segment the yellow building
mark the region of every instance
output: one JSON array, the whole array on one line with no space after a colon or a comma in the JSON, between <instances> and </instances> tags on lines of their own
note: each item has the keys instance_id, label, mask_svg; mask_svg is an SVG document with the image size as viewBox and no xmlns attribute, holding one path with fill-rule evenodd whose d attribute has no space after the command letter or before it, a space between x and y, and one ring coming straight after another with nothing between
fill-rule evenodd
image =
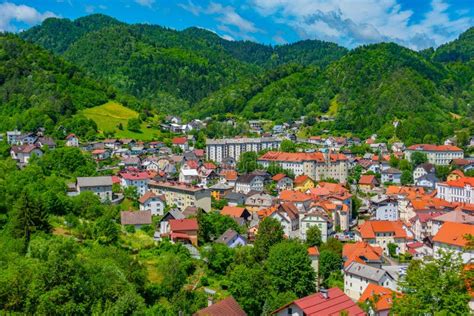
<instances>
[{"instance_id":1,"label":"yellow building","mask_svg":"<svg viewBox=\"0 0 474 316\"><path fill-rule=\"evenodd\" d=\"M181 183L174 182L154 181L150 181L148 185L151 191L159 195L165 195L167 205L174 206L183 211L188 207L197 207L202 209L207 212L211 210L211 196L209 191L199 187Z\"/></svg>"},{"instance_id":2,"label":"yellow building","mask_svg":"<svg viewBox=\"0 0 474 316\"><path fill-rule=\"evenodd\" d=\"M313 180L307 176L305 175L301 175L297 177L296 177L294 181L294 189L303 192L305 192L310 189L314 188L315 184Z\"/></svg>"},{"instance_id":3,"label":"yellow building","mask_svg":"<svg viewBox=\"0 0 474 316\"><path fill-rule=\"evenodd\" d=\"M455 181L466 176L464 174L461 170L454 170L448 175L447 180L448 181Z\"/></svg>"}]
</instances>

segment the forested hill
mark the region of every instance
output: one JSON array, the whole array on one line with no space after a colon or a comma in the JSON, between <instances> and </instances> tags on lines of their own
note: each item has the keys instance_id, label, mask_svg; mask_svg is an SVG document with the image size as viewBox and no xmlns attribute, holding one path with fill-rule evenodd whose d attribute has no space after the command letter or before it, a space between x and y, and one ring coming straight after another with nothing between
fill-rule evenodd
<instances>
[{"instance_id":1,"label":"forested hill","mask_svg":"<svg viewBox=\"0 0 474 316\"><path fill-rule=\"evenodd\" d=\"M43 24L20 34L24 39L40 45L56 53L63 54L66 59L85 69L98 78L105 79L123 91L130 93L138 97L152 99L158 103L167 102L167 108L183 110L183 104L194 104L211 93L237 81L259 73L265 68L291 62L324 66L345 54L347 50L335 44L318 41L307 41L290 45L272 47L250 42L237 42L227 41L208 31L196 28L177 31L154 25L128 25L102 15L91 15L74 21L53 18L45 20Z\"/></svg>"}]
</instances>

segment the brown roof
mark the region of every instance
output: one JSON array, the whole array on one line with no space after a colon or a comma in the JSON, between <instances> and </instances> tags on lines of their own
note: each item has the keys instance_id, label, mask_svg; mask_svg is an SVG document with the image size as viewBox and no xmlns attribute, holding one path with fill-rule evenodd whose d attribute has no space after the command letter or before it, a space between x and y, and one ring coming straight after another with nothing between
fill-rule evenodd
<instances>
[{"instance_id":1,"label":"brown roof","mask_svg":"<svg viewBox=\"0 0 474 316\"><path fill-rule=\"evenodd\" d=\"M147 200L153 198L153 197L157 197L157 195L151 191L147 191L144 195L140 197L138 201L139 201L140 204L144 204Z\"/></svg>"},{"instance_id":2,"label":"brown roof","mask_svg":"<svg viewBox=\"0 0 474 316\"><path fill-rule=\"evenodd\" d=\"M120 213L121 219L121 224L124 225L148 225L152 223L152 216L151 211L123 211Z\"/></svg>"},{"instance_id":3,"label":"brown roof","mask_svg":"<svg viewBox=\"0 0 474 316\"><path fill-rule=\"evenodd\" d=\"M359 180L358 184L363 185L372 185L376 183L376 179L374 175L362 175Z\"/></svg>"},{"instance_id":4,"label":"brown roof","mask_svg":"<svg viewBox=\"0 0 474 316\"><path fill-rule=\"evenodd\" d=\"M247 315L240 306L234 298L231 296L225 299L214 304L206 308L200 310L195 313L194 316L245 316Z\"/></svg>"}]
</instances>

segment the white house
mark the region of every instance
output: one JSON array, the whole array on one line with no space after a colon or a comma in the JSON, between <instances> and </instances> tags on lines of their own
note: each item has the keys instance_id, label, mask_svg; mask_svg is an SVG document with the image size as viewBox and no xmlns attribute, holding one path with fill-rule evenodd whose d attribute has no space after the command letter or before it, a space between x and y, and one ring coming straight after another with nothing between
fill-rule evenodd
<instances>
[{"instance_id":1,"label":"white house","mask_svg":"<svg viewBox=\"0 0 474 316\"><path fill-rule=\"evenodd\" d=\"M358 300L369 284L374 284L386 287L396 291L397 286L395 278L390 273L385 270L353 261L351 264L344 269L344 293L355 301Z\"/></svg>"},{"instance_id":2,"label":"white house","mask_svg":"<svg viewBox=\"0 0 474 316\"><path fill-rule=\"evenodd\" d=\"M185 183L189 184L194 182L198 183L199 181L199 174L197 170L195 169L191 169L181 168L179 175L179 182Z\"/></svg>"},{"instance_id":3,"label":"white house","mask_svg":"<svg viewBox=\"0 0 474 316\"><path fill-rule=\"evenodd\" d=\"M76 136L75 134L70 134L66 137L66 141L65 146L72 147L79 147L79 140Z\"/></svg>"},{"instance_id":4,"label":"white house","mask_svg":"<svg viewBox=\"0 0 474 316\"><path fill-rule=\"evenodd\" d=\"M140 196L145 194L148 189L149 175L147 172L127 172L121 174L121 186L125 188L132 186L137 188L137 192Z\"/></svg>"},{"instance_id":5,"label":"white house","mask_svg":"<svg viewBox=\"0 0 474 316\"><path fill-rule=\"evenodd\" d=\"M425 175L430 174L435 174L436 170L434 165L430 163L422 163L415 168L413 172L413 178L415 181L419 178Z\"/></svg>"},{"instance_id":6,"label":"white house","mask_svg":"<svg viewBox=\"0 0 474 316\"><path fill-rule=\"evenodd\" d=\"M466 244L467 246L468 240L464 237L467 235L474 235L474 225L468 224L457 223L449 222L445 222L441 227L437 233L433 238L433 252L435 258L439 258L443 252L451 252L455 254L459 254L462 259L464 264L474 261L474 250L469 250L465 249Z\"/></svg>"},{"instance_id":7,"label":"white house","mask_svg":"<svg viewBox=\"0 0 474 316\"><path fill-rule=\"evenodd\" d=\"M420 144L409 146L405 152L405 156L407 160L411 162L411 157L412 153L416 152L420 152L426 154L429 163L436 165L449 165L452 159L456 159L463 158L464 154L463 150L455 146L449 145L444 145Z\"/></svg>"},{"instance_id":8,"label":"white house","mask_svg":"<svg viewBox=\"0 0 474 316\"><path fill-rule=\"evenodd\" d=\"M291 203L283 203L278 206L277 210L272 213L270 217L277 219L279 221L283 228L285 235L290 238L294 238L299 237L299 214L297 209L295 205Z\"/></svg>"},{"instance_id":9,"label":"white house","mask_svg":"<svg viewBox=\"0 0 474 316\"><path fill-rule=\"evenodd\" d=\"M18 162L20 166L22 166L27 165L30 159L33 155L40 157L43 155L43 151L38 147L35 145L19 145L17 146L12 146L10 152L11 157Z\"/></svg>"},{"instance_id":10,"label":"white house","mask_svg":"<svg viewBox=\"0 0 474 316\"><path fill-rule=\"evenodd\" d=\"M373 208L376 221L377 220L383 220L396 221L399 219L398 204L398 200L390 197L385 196L380 198L375 199L371 200Z\"/></svg>"},{"instance_id":11,"label":"white house","mask_svg":"<svg viewBox=\"0 0 474 316\"><path fill-rule=\"evenodd\" d=\"M165 197L161 195L157 195L151 191L147 191L139 200L140 206L140 210L150 210L154 216L159 216L163 215L164 210L165 206Z\"/></svg>"},{"instance_id":12,"label":"white house","mask_svg":"<svg viewBox=\"0 0 474 316\"><path fill-rule=\"evenodd\" d=\"M102 202L108 201L112 201L113 198L112 193L112 184L113 184L111 176L99 176L95 177L78 177L76 181L76 189L77 193L88 191L92 192L98 196Z\"/></svg>"},{"instance_id":13,"label":"white house","mask_svg":"<svg viewBox=\"0 0 474 316\"><path fill-rule=\"evenodd\" d=\"M436 183L437 197L446 200L450 202L458 202L470 204L474 204L474 177L464 177L460 179L443 182Z\"/></svg>"},{"instance_id":14,"label":"white house","mask_svg":"<svg viewBox=\"0 0 474 316\"><path fill-rule=\"evenodd\" d=\"M317 226L321 232L322 241L325 243L333 231L333 221L331 217L323 211L315 209L314 210L310 210L307 214L303 215L301 219L300 232L300 239L306 240L307 235L306 234L308 229L313 226Z\"/></svg>"},{"instance_id":15,"label":"white house","mask_svg":"<svg viewBox=\"0 0 474 316\"><path fill-rule=\"evenodd\" d=\"M401 176L402 172L400 170L393 168L388 168L381 171L381 182L384 183L391 183L400 184L401 182Z\"/></svg>"},{"instance_id":16,"label":"white house","mask_svg":"<svg viewBox=\"0 0 474 316\"><path fill-rule=\"evenodd\" d=\"M239 193L243 193L246 194L251 191L263 191L264 187L264 179L262 176L254 174L246 174L237 178L235 187L235 191Z\"/></svg>"}]
</instances>

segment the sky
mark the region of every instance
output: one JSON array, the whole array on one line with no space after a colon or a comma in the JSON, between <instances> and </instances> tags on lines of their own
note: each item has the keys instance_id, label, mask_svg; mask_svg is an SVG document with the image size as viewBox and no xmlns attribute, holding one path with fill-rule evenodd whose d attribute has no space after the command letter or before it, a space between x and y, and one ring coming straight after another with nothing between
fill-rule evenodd
<instances>
[{"instance_id":1,"label":"sky","mask_svg":"<svg viewBox=\"0 0 474 316\"><path fill-rule=\"evenodd\" d=\"M40 23L48 17L57 17L73 19L93 13L101 13L112 16L124 22L156 24L179 30L194 26L210 30L229 40L248 40L272 45L290 43L306 39L316 39L335 42L350 49L365 44L392 41L416 50L438 46L456 38L464 31L474 25L474 0L229 0L225 1L213 0L22 0L0 0L0 31L18 32Z\"/></svg>"}]
</instances>

